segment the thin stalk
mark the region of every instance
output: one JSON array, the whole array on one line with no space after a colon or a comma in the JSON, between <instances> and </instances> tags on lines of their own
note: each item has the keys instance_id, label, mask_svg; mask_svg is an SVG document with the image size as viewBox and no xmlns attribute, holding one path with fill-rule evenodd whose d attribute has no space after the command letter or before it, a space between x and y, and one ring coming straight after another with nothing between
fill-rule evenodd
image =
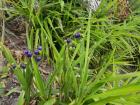
<instances>
[{"instance_id":1,"label":"thin stalk","mask_svg":"<svg viewBox=\"0 0 140 105\"><path fill-rule=\"evenodd\" d=\"M2 11L2 35L1 42L4 43L4 39L5 31L5 18L3 10ZM2 6L3 8L5 4L5 0L3 0L2 2Z\"/></svg>"},{"instance_id":2,"label":"thin stalk","mask_svg":"<svg viewBox=\"0 0 140 105\"><path fill-rule=\"evenodd\" d=\"M86 41L86 46L85 59L84 67L82 71L81 78L81 82L79 90L79 97L84 96L82 95L84 91L83 90L85 85L87 81L88 75L88 68L87 70L88 66L88 62L89 63L88 59L89 51L90 38L90 34L91 20L90 22L91 16L91 10L89 13L89 17L87 29L87 35L86 39L87 43ZM78 104L80 104L79 98L77 101L78 101Z\"/></svg>"}]
</instances>

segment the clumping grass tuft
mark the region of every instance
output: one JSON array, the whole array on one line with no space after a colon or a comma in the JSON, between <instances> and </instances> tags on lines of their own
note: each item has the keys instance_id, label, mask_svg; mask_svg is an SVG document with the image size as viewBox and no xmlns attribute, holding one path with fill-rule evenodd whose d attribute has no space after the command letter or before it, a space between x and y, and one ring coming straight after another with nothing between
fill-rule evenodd
<instances>
[{"instance_id":1,"label":"clumping grass tuft","mask_svg":"<svg viewBox=\"0 0 140 105\"><path fill-rule=\"evenodd\" d=\"M20 16L24 17L27 23L26 38L28 49L23 51L25 59L20 63L15 60L8 48L5 47L3 43L0 43L0 49L3 53L3 54L10 64L15 64L11 66L20 84L20 91L21 91L18 102L23 104L30 105L30 101L33 99L37 99L37 105L131 105L139 105L140 91L140 78L139 80L140 72L139 60L140 50L140 37L139 26L140 22L139 13L140 8L134 9L135 4L133 1L133 7L131 13L120 21L117 2L119 0L102 0L96 11L88 10L84 6L82 0L50 0L52 1L44 0L17 0L17 3L13 0L10 3L10 8L0 8L10 15L7 19L11 17ZM46 57L48 64L52 64L52 70L47 77L47 80L43 78L39 65Z\"/></svg>"}]
</instances>

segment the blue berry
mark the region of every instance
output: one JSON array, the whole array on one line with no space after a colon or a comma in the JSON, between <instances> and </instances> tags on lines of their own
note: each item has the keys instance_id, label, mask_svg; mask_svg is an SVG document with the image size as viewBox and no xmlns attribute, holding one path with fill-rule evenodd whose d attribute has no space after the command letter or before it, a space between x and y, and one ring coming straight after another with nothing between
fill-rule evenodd
<instances>
[{"instance_id":1,"label":"blue berry","mask_svg":"<svg viewBox=\"0 0 140 105\"><path fill-rule=\"evenodd\" d=\"M16 64L13 64L11 69L14 69L12 70L16 69Z\"/></svg>"},{"instance_id":2,"label":"blue berry","mask_svg":"<svg viewBox=\"0 0 140 105\"><path fill-rule=\"evenodd\" d=\"M14 70L16 68L16 64L15 64L11 67L13 67Z\"/></svg>"},{"instance_id":3,"label":"blue berry","mask_svg":"<svg viewBox=\"0 0 140 105\"><path fill-rule=\"evenodd\" d=\"M39 53L39 50L35 50L34 53L36 55L40 54Z\"/></svg>"},{"instance_id":4,"label":"blue berry","mask_svg":"<svg viewBox=\"0 0 140 105\"><path fill-rule=\"evenodd\" d=\"M42 46L40 46L39 45L38 50L42 50Z\"/></svg>"},{"instance_id":5,"label":"blue berry","mask_svg":"<svg viewBox=\"0 0 140 105\"><path fill-rule=\"evenodd\" d=\"M28 58L32 57L32 53L30 52L28 52L27 57L30 57Z\"/></svg>"},{"instance_id":6,"label":"blue berry","mask_svg":"<svg viewBox=\"0 0 140 105\"><path fill-rule=\"evenodd\" d=\"M76 38L80 38L81 36L81 34L79 32L75 34L74 37Z\"/></svg>"},{"instance_id":7,"label":"blue berry","mask_svg":"<svg viewBox=\"0 0 140 105\"><path fill-rule=\"evenodd\" d=\"M40 56L36 58L36 62L37 62L41 61L42 57L40 57Z\"/></svg>"},{"instance_id":8,"label":"blue berry","mask_svg":"<svg viewBox=\"0 0 140 105\"><path fill-rule=\"evenodd\" d=\"M24 69L26 68L26 65L23 63L21 63L20 66L23 70Z\"/></svg>"},{"instance_id":9,"label":"blue berry","mask_svg":"<svg viewBox=\"0 0 140 105\"><path fill-rule=\"evenodd\" d=\"M24 50L24 54L27 55L28 55L29 51L28 50Z\"/></svg>"},{"instance_id":10,"label":"blue berry","mask_svg":"<svg viewBox=\"0 0 140 105\"><path fill-rule=\"evenodd\" d=\"M72 40L69 38L67 38L66 41L68 44L71 43Z\"/></svg>"}]
</instances>

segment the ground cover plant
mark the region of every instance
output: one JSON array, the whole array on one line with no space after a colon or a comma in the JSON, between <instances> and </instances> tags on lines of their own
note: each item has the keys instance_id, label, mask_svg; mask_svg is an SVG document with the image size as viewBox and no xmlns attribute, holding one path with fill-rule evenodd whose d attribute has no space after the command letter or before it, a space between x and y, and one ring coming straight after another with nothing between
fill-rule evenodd
<instances>
[{"instance_id":1,"label":"ground cover plant","mask_svg":"<svg viewBox=\"0 0 140 105\"><path fill-rule=\"evenodd\" d=\"M1 17L1 40L0 45L1 57L5 58L6 63L2 67L0 78L1 81L0 88L1 97L5 96L9 96L14 93L17 93L17 97L16 104L19 105L139 105L140 91L140 66L139 62L140 58L140 35L139 26L140 22L139 15L140 10L138 6L139 0L130 0L128 5L127 1L115 0L108 1L106 0L102 0L96 11L89 8L85 1L79 0L3 0L0 5ZM11 48L5 41L8 40L9 36L13 38L19 37L20 43L23 39L25 40L24 44L14 44L20 47ZM17 87L11 88L7 91L4 90L5 86L2 80L9 77L17 81L15 86ZM10 31L6 29L11 25ZM47 72L47 67L52 68Z\"/></svg>"}]
</instances>

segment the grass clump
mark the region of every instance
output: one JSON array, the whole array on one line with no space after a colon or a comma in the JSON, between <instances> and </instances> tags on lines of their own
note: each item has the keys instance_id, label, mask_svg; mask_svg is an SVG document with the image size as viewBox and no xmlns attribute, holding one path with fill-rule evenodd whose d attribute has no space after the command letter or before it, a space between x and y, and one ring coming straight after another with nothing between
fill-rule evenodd
<instances>
[{"instance_id":1,"label":"grass clump","mask_svg":"<svg viewBox=\"0 0 140 105\"><path fill-rule=\"evenodd\" d=\"M140 74L139 69L139 42L140 38L139 33L139 15L138 8L131 13L126 17L120 20L117 14L118 10L117 0L108 1L104 0L101 3L99 7L96 11L87 10L84 6L80 1L71 0L66 2L62 0L42 1L44 0L37 1L33 0L28 1L26 0L20 0L16 2L14 1L9 2L11 3L10 10L6 8L1 8L7 11L4 12L10 13L10 18L16 16L21 16L25 18L26 22L26 30L27 46L30 51L26 50L23 52L25 53L23 61L24 63L20 62L20 66L13 57L9 50L0 42L1 49L6 58L10 64L17 64L13 71L17 77L21 86L21 90L18 102L19 105L25 104L29 105L31 99L35 98L37 101L37 105L107 105L121 105L121 104L125 105L129 104L133 105L137 105L140 103L139 98L139 93L140 89L139 78ZM39 67L39 62L44 61L46 57L48 64L52 65L53 70L48 74L47 80L41 75L41 71ZM39 47L37 46L42 45Z\"/></svg>"}]
</instances>

